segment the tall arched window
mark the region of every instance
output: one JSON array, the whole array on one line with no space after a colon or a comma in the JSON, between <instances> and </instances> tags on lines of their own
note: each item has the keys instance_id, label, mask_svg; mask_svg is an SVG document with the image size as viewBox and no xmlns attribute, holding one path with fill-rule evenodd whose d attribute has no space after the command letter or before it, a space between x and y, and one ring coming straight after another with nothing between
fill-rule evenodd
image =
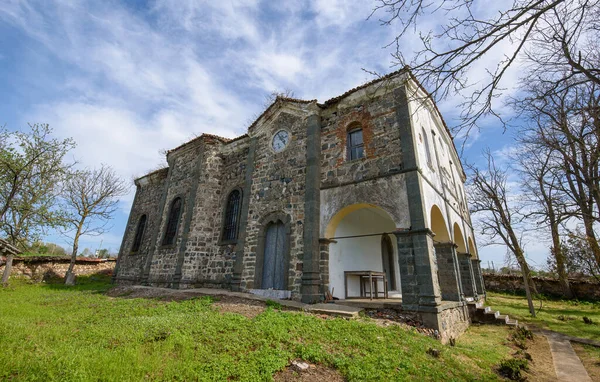
<instances>
[{"instance_id":1,"label":"tall arched window","mask_svg":"<svg viewBox=\"0 0 600 382\"><path fill-rule=\"evenodd\" d=\"M136 233L134 238L133 245L131 251L133 253L138 252L140 248L144 232L147 219L147 217L145 214L140 217L137 227Z\"/></svg>"},{"instance_id":2,"label":"tall arched window","mask_svg":"<svg viewBox=\"0 0 600 382\"><path fill-rule=\"evenodd\" d=\"M430 148L427 134L426 133L425 129L422 129L424 144L425 145L426 157L427 162L430 167L433 166L433 165Z\"/></svg>"},{"instance_id":3,"label":"tall arched window","mask_svg":"<svg viewBox=\"0 0 600 382\"><path fill-rule=\"evenodd\" d=\"M180 197L176 197L171 204L168 217L165 233L163 240L162 245L170 245L174 244L175 239L179 222L182 206L182 200Z\"/></svg>"},{"instance_id":4,"label":"tall arched window","mask_svg":"<svg viewBox=\"0 0 600 382\"><path fill-rule=\"evenodd\" d=\"M347 138L347 159L351 160L363 158L365 156L364 152L363 131L360 125L361 124L351 125L352 126L348 129Z\"/></svg>"},{"instance_id":5,"label":"tall arched window","mask_svg":"<svg viewBox=\"0 0 600 382\"><path fill-rule=\"evenodd\" d=\"M241 206L241 199L242 194L240 190L236 189L230 193L228 197L226 206L223 226L222 241L232 241L237 239L239 221Z\"/></svg>"}]
</instances>

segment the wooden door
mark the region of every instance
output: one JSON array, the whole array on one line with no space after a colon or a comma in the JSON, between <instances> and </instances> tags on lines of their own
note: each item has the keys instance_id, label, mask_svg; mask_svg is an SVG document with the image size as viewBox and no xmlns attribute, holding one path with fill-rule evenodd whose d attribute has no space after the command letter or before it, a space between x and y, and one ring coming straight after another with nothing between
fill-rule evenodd
<instances>
[{"instance_id":1,"label":"wooden door","mask_svg":"<svg viewBox=\"0 0 600 382\"><path fill-rule=\"evenodd\" d=\"M285 256L284 252L286 243L285 226L279 221L276 223L270 223L267 228L265 238L264 257L262 279L262 289L276 289L281 290L285 289Z\"/></svg>"},{"instance_id":2,"label":"wooden door","mask_svg":"<svg viewBox=\"0 0 600 382\"><path fill-rule=\"evenodd\" d=\"M396 290L395 264L394 263L394 255L392 243L390 238L386 233L382 237L382 257L383 269L386 273L386 277L388 282L388 290Z\"/></svg>"}]
</instances>

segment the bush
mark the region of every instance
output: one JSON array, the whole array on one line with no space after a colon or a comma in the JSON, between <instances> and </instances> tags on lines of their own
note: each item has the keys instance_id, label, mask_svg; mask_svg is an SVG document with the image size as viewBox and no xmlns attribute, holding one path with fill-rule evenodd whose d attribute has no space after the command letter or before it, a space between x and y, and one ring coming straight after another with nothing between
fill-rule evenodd
<instances>
[{"instance_id":1,"label":"bush","mask_svg":"<svg viewBox=\"0 0 600 382\"><path fill-rule=\"evenodd\" d=\"M499 373L510 380L514 380L519 381L524 380L521 371L528 370L528 361L525 359L514 358L502 361L499 366Z\"/></svg>"}]
</instances>

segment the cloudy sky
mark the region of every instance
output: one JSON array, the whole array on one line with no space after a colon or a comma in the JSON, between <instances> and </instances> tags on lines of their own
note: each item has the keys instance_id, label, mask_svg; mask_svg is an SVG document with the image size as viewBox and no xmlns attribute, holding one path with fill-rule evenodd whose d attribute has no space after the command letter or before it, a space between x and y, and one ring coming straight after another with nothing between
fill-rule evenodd
<instances>
[{"instance_id":1,"label":"cloudy sky","mask_svg":"<svg viewBox=\"0 0 600 382\"><path fill-rule=\"evenodd\" d=\"M388 44L392 42L398 28L381 26L378 20L383 14L367 19L375 4L368 1L346 1L330 0L296 1L223 0L219 1L168 0L94 1L36 1L2 0L0 6L0 122L12 130L25 129L28 123L50 123L58 137L72 137L79 143L73 157L87 167L107 163L128 180L165 165L161 150L172 148L201 133L233 137L243 134L253 117L262 111L266 95L275 90L290 89L296 98L325 100L372 79L364 69L383 74L396 70ZM465 143L464 159L477 163L483 146L489 146L501 157L511 146L511 137L491 121L486 127ZM114 252L118 250L133 196L133 191L123 199L110 233L99 237L85 239L82 247L97 248L100 244ZM455 97L439 104L449 125L453 125L459 100ZM488 247L480 249L482 261L503 262L505 249ZM544 242L526 245L532 260L541 265L545 264ZM472 79L484 72L494 59L489 57L472 70ZM403 50L409 58L416 45L410 37L402 41ZM435 18L429 18L425 27L437 28L439 23ZM513 80L516 72L510 72L507 83ZM491 12L488 6L480 12Z\"/></svg>"}]
</instances>

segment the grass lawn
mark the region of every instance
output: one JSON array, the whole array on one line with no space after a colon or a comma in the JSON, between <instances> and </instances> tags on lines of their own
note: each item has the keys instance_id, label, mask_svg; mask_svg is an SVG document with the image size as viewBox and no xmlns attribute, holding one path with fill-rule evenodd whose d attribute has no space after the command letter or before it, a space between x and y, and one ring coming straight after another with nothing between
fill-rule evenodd
<instances>
[{"instance_id":1,"label":"grass lawn","mask_svg":"<svg viewBox=\"0 0 600 382\"><path fill-rule=\"evenodd\" d=\"M504 294L488 292L487 297L487 304L494 310L498 310L502 313L516 318L521 322L533 324L539 327L552 330L576 337L586 338L600 341L600 302L594 302L545 299L542 302L542 308L538 311L540 304L540 300L535 300L534 304L536 308L537 314L536 318L531 317L529 313L527 301L524 296ZM594 324L586 324L583 320L584 316L590 318Z\"/></svg>"},{"instance_id":2,"label":"grass lawn","mask_svg":"<svg viewBox=\"0 0 600 382\"><path fill-rule=\"evenodd\" d=\"M30 284L21 280L12 280L9 287L0 290L0 380L84 381L91 380L123 381L132 380L271 380L273 374L289 365L290 360L299 359L335 368L348 380L461 380L500 380L494 371L495 366L513 351L505 344L509 331L506 327L474 326L451 347L412 331L397 326L381 327L368 318L358 320L328 319L301 313L280 311L270 308L251 319L235 313L220 313L208 297L176 302L167 302L154 299L112 298L102 293L111 287L106 278L79 278L80 285L71 288L54 284ZM440 358L435 358L426 353L430 346L441 350Z\"/></svg>"}]
</instances>

